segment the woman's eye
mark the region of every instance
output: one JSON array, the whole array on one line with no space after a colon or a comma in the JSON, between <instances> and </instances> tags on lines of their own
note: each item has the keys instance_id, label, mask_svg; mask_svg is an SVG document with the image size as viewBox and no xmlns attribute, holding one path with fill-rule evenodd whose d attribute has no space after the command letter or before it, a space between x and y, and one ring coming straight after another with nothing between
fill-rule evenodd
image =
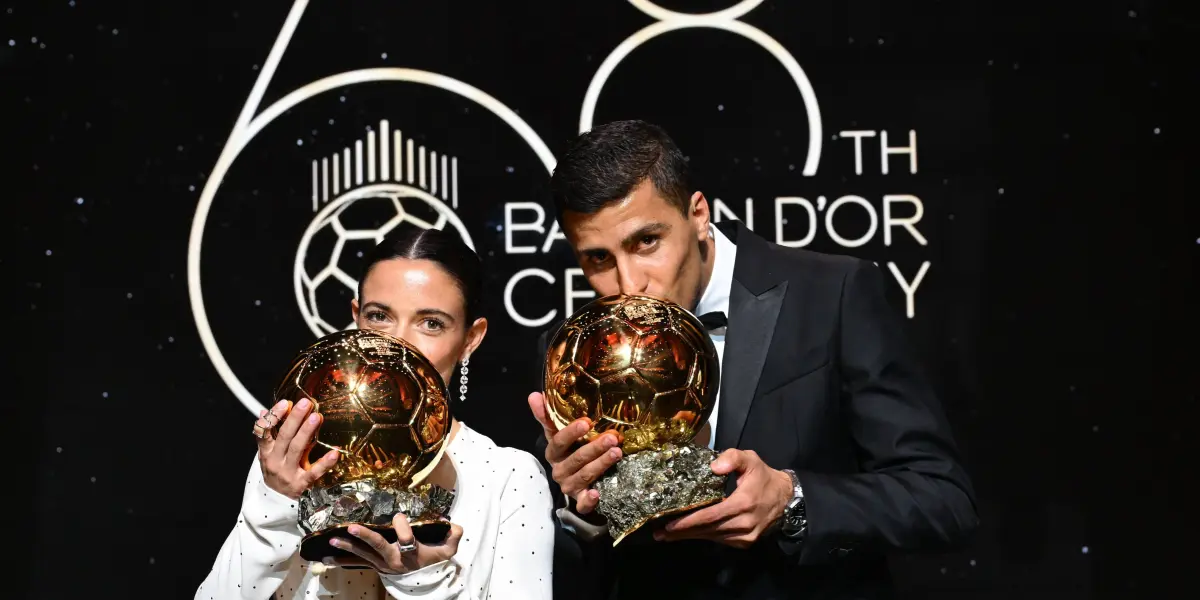
<instances>
[{"instance_id":1,"label":"woman's eye","mask_svg":"<svg viewBox=\"0 0 1200 600\"><path fill-rule=\"evenodd\" d=\"M382 322L386 320L386 316L384 313L377 311L372 311L367 313L366 317L369 322Z\"/></svg>"},{"instance_id":2,"label":"woman's eye","mask_svg":"<svg viewBox=\"0 0 1200 600\"><path fill-rule=\"evenodd\" d=\"M444 328L444 324L440 320L432 318L428 318L422 321L422 326L427 329L435 331L438 331Z\"/></svg>"}]
</instances>

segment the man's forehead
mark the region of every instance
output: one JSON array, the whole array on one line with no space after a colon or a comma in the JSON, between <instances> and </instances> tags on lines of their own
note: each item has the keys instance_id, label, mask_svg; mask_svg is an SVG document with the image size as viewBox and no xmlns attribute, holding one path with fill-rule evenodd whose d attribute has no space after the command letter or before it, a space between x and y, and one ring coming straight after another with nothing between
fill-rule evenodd
<instances>
[{"instance_id":1,"label":"man's forehead","mask_svg":"<svg viewBox=\"0 0 1200 600\"><path fill-rule=\"evenodd\" d=\"M567 212L563 223L564 233L572 243L604 240L616 243L632 233L652 225L668 223L673 215L677 215L678 211L665 201L653 194L651 186L641 186L628 196L610 204L595 213L589 214Z\"/></svg>"}]
</instances>

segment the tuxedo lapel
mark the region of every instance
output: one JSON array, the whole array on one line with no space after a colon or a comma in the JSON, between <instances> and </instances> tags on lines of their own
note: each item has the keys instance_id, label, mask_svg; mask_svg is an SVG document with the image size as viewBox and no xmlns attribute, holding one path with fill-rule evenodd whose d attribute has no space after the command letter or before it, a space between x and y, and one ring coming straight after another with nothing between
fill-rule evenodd
<instances>
[{"instance_id":1,"label":"tuxedo lapel","mask_svg":"<svg viewBox=\"0 0 1200 600\"><path fill-rule=\"evenodd\" d=\"M764 367L788 284L786 280L773 280L770 271L770 246L739 223L727 225L722 222L722 231L729 227L738 249L730 295L730 304L721 372L721 386L715 446L718 451L734 447L738 444Z\"/></svg>"},{"instance_id":2,"label":"tuxedo lapel","mask_svg":"<svg viewBox=\"0 0 1200 600\"><path fill-rule=\"evenodd\" d=\"M715 448L719 450L735 447L739 440L765 363L787 286L786 281L761 294L754 295L740 282L735 279L732 286L722 376Z\"/></svg>"}]
</instances>

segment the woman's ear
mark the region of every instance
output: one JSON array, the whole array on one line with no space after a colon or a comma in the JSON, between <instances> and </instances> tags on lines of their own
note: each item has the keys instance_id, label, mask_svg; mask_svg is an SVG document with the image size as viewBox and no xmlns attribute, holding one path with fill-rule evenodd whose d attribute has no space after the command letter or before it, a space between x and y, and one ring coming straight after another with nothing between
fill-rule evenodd
<instances>
[{"instance_id":1,"label":"woman's ear","mask_svg":"<svg viewBox=\"0 0 1200 600\"><path fill-rule=\"evenodd\" d=\"M360 311L360 307L357 298L353 298L351 301L351 305L352 315L353 321L357 324L359 321Z\"/></svg>"},{"instance_id":2,"label":"woman's ear","mask_svg":"<svg viewBox=\"0 0 1200 600\"><path fill-rule=\"evenodd\" d=\"M460 357L460 362L464 359L468 358L479 346L486 335L487 329L487 319L478 317L467 331L466 342L464 346L462 355Z\"/></svg>"}]
</instances>

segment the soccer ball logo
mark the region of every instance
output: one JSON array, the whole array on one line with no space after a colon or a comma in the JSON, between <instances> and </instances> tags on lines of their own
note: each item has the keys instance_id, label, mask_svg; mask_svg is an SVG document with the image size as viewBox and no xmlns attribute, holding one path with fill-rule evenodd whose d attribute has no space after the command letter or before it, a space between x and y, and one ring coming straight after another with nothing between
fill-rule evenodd
<instances>
[{"instance_id":1,"label":"soccer ball logo","mask_svg":"<svg viewBox=\"0 0 1200 600\"><path fill-rule=\"evenodd\" d=\"M312 462L338 447L343 455L329 477L343 483L370 477L395 479L394 483L419 482L435 464L447 434L449 416L446 391L437 370L414 348L401 340L374 330L340 331L324 337L297 355L275 394L275 400L309 398L324 419L309 457Z\"/></svg>"},{"instance_id":2,"label":"soccer ball logo","mask_svg":"<svg viewBox=\"0 0 1200 600\"><path fill-rule=\"evenodd\" d=\"M719 365L715 347L699 319L675 303L647 296L617 295L593 300L565 322L549 344L545 372L545 397L549 414L560 428L586 416L595 424L587 436L589 440L606 431L615 430L624 436L623 448L628 452L657 447L669 442L679 444L691 442L712 411L719 383Z\"/></svg>"},{"instance_id":3,"label":"soccer ball logo","mask_svg":"<svg viewBox=\"0 0 1200 600\"><path fill-rule=\"evenodd\" d=\"M396 183L381 183L355 189L326 204L316 215L301 239L295 262L294 279L296 298L304 318L310 329L319 337L341 330L355 328L354 323L340 327L335 325L349 314L349 300L357 296L358 286L357 277L364 265L364 256L390 232L404 223L424 228L442 229L449 224L458 232L468 247L474 248L466 228L456 214L438 198L418 188Z\"/></svg>"}]
</instances>

